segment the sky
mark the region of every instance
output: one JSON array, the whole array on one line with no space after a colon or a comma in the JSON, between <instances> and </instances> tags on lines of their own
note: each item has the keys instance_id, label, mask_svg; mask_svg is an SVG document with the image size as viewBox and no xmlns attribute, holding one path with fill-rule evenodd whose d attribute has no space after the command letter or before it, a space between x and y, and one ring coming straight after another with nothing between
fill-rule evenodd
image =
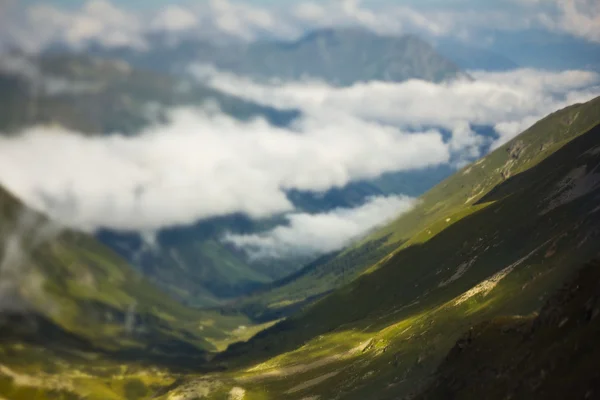
<instances>
[{"instance_id":1,"label":"sky","mask_svg":"<svg viewBox=\"0 0 600 400\"><path fill-rule=\"evenodd\" d=\"M253 40L266 35L282 38L296 37L311 29L338 24L357 25L392 34L411 32L420 34L433 40L451 38L480 46L492 46L496 38L507 32L543 31L552 35L565 35L592 43L600 43L600 2L593 0L454 0L402 1L380 0L326 0L322 1L302 0L216 0L194 1L131 0L127 1L91 0L85 1L63 0L44 1L36 0L1 0L4 22L0 32L4 38L11 36L31 49L39 49L51 41L64 41L78 46L82 41L96 39L108 45L129 45L142 47L143 35L149 31L166 30L172 32L202 32L206 34L226 34L246 40Z\"/></svg>"}]
</instances>

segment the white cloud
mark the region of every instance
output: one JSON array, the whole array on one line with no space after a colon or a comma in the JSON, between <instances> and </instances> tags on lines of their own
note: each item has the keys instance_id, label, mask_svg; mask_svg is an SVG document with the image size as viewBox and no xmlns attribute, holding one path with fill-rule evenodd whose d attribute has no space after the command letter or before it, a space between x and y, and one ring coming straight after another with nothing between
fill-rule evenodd
<instances>
[{"instance_id":1,"label":"white cloud","mask_svg":"<svg viewBox=\"0 0 600 400\"><path fill-rule=\"evenodd\" d=\"M25 11L25 18L18 17L17 7L3 7L11 15L11 19L1 18L0 33L32 51L37 51L47 45L58 41L77 48L93 39L107 46L127 46L142 49L151 44L146 42L145 33L163 31L175 35L209 35L213 37L223 35L249 40L267 36L293 40L311 29L339 26L359 26L384 34L416 33L430 38L452 37L482 45L482 40L493 37L493 31L509 31L542 28L566 33L594 41L600 41L600 4L595 0L513 0L511 5L500 6L495 4L471 10L455 5L435 8L387 3L378 5L357 0L338 0L295 2L291 4L275 4L269 7L236 0L212 0L184 6L172 5L133 13L120 3L104 0L89 0L73 11L42 2L29 6Z\"/></svg>"},{"instance_id":2,"label":"white cloud","mask_svg":"<svg viewBox=\"0 0 600 400\"><path fill-rule=\"evenodd\" d=\"M534 7L529 9L538 10L537 19L539 24L551 30L567 33L574 36L583 38L593 42L600 42L600 3L596 0L513 0L516 2L531 7Z\"/></svg>"},{"instance_id":3,"label":"white cloud","mask_svg":"<svg viewBox=\"0 0 600 400\"><path fill-rule=\"evenodd\" d=\"M206 67L195 67L191 69L196 76L219 90L257 102L278 107L298 108L311 115L330 116L345 114L406 128L441 127L454 132L451 150L461 152L465 150L475 153L479 139L467 131L469 125L495 126L501 137L496 146L504 143L519 132L506 127L511 126L522 127L572 103L584 101L600 95L600 76L594 72L578 71L554 72L526 69L497 73L480 72L476 71L470 73L474 80L463 79L439 84L417 80L412 80L398 83L388 82L376 82L358 83L349 87L334 87L325 83L312 81L269 84L260 84L244 78L222 73Z\"/></svg>"},{"instance_id":4,"label":"white cloud","mask_svg":"<svg viewBox=\"0 0 600 400\"><path fill-rule=\"evenodd\" d=\"M67 9L43 2L35 3L22 8L10 4L6 6L0 4L0 10L6 11L10 18L0 15L1 45L16 45L29 52L38 52L50 45L58 43L78 49L92 41L99 43L107 47L118 47L123 46L144 50L153 44L147 41L147 33L165 32L170 34L169 39L174 41L189 34L193 35L214 37L220 35L236 37L246 40L252 40L259 36L271 35L283 38L296 37L301 34L299 28L281 11L251 5L240 1L214 0L186 6L173 5L141 11L131 10L119 3L108 0L88 0L75 9Z\"/></svg>"},{"instance_id":5,"label":"white cloud","mask_svg":"<svg viewBox=\"0 0 600 400\"><path fill-rule=\"evenodd\" d=\"M152 22L153 28L159 31L176 32L190 29L196 26L199 22L198 16L190 10L176 5L170 5L158 11Z\"/></svg>"},{"instance_id":6,"label":"white cloud","mask_svg":"<svg viewBox=\"0 0 600 400\"><path fill-rule=\"evenodd\" d=\"M301 110L304 116L288 129L274 127L261 120L242 123L220 114L191 109L172 110L170 124L152 127L133 137L116 136L92 138L58 128L33 127L16 137L0 139L0 182L31 206L75 227L92 230L101 227L152 232L168 226L190 224L199 219L239 212L258 218L294 211L284 192L288 189L323 191L355 180L373 178L384 172L416 169L449 162L459 166L479 156L485 140L473 132L473 125L492 125L499 136L491 146L497 148L547 114L572 103L585 101L600 94L598 74L582 71L551 72L527 69L500 73L471 72L474 78L439 84L415 80L399 83L369 82L341 88L314 81L261 84L242 78L196 67L196 74L219 90L263 104ZM145 34L153 30L180 33L219 32L247 40L267 35L294 39L307 29L339 25L361 26L387 35L414 31L432 37L455 36L465 39L491 27L519 29L541 26L600 42L600 4L589 0L547 1L542 12L512 13L492 10L483 11L423 10L399 5L373 10L357 1L309 2L290 8L269 9L229 0L215 0L193 7L169 6L147 15L130 12L106 0L91 0L71 12L42 3L26 9L27 24L19 26L0 14L0 22L10 22L1 32L13 36L34 52L55 41L77 48L92 40L109 46L147 47ZM338 249L411 205L410 198L377 198L356 209L340 209L324 214L287 214L289 224L261 234L226 238L256 257L283 257L295 252L311 254ZM0 68L38 81L47 93L94 90L94 85L44 76L25 62L0 60ZM439 133L429 127L445 128L452 136L444 143ZM528 7L540 7L539 0L517 0L530 3Z\"/></svg>"},{"instance_id":7,"label":"white cloud","mask_svg":"<svg viewBox=\"0 0 600 400\"><path fill-rule=\"evenodd\" d=\"M241 2L225 0L211 0L206 8L199 10L205 17L207 23L212 22L216 28L220 31L230 35L249 40L253 39L259 34L267 33L280 36L296 35L300 33L293 27L285 22L271 11L260 7L254 6Z\"/></svg>"},{"instance_id":8,"label":"white cloud","mask_svg":"<svg viewBox=\"0 0 600 400\"><path fill-rule=\"evenodd\" d=\"M558 22L558 26L567 32L596 42L600 42L600 4L595 0L564 0L557 3L561 11L561 17Z\"/></svg>"},{"instance_id":9,"label":"white cloud","mask_svg":"<svg viewBox=\"0 0 600 400\"><path fill-rule=\"evenodd\" d=\"M395 128L365 121L346 114L327 116L308 116L297 121L291 129L276 128L261 119L244 123L220 114L209 114L193 109L173 110L169 125L151 127L137 136L86 137L60 128L35 127L16 137L0 138L0 182L33 208L43 211L66 224L90 230L99 227L130 230L151 231L168 226L192 223L200 219L239 212L258 218L293 210L285 194L286 189L324 191L332 187L341 187L353 180L368 179L389 171L416 169L448 162L449 154L440 134L434 131L408 135Z\"/></svg>"},{"instance_id":10,"label":"white cloud","mask_svg":"<svg viewBox=\"0 0 600 400\"><path fill-rule=\"evenodd\" d=\"M19 39L30 51L37 51L45 46L56 42L65 43L73 47L78 48L88 42L94 40L108 47L127 46L140 49L146 46L142 33L143 24L139 16L117 7L108 1L104 0L89 0L80 9L73 11L66 11L47 4L36 4L26 10L26 23L28 28Z\"/></svg>"},{"instance_id":11,"label":"white cloud","mask_svg":"<svg viewBox=\"0 0 600 400\"><path fill-rule=\"evenodd\" d=\"M284 192L289 189L321 192L357 180L374 178L385 172L417 169L450 162L460 165L479 156L484 139L473 132L473 125L494 126L499 136L493 146L502 144L545 115L572 103L586 100L600 94L598 75L582 71L554 72L519 70L506 73L471 73L476 79L437 84L414 80L401 83L368 82L341 88L317 82L293 82L277 84L261 84L242 78L197 67L197 75L219 90L275 107L300 109L303 116L287 128L275 127L260 119L243 123L213 110L185 109L172 110L170 123L149 128L135 136L86 137L60 128L32 127L19 136L0 139L0 182L30 205L66 223L89 229L100 227L152 231L169 226L190 224L200 219L240 212L258 218L294 211ZM445 128L451 135L445 144L440 133L431 127Z\"/></svg>"},{"instance_id":12,"label":"white cloud","mask_svg":"<svg viewBox=\"0 0 600 400\"><path fill-rule=\"evenodd\" d=\"M449 36L456 37L464 40L471 39L475 40L480 44L481 36L478 32L492 28L503 30L513 30L530 28L537 20L535 13L525 13L515 14L491 7L485 9L471 10L453 7L423 8L389 3L379 7L369 7L363 2L356 0L343 0L345 1L305 2L296 5L292 10L292 16L291 23L299 24L307 28L316 28L329 27L341 25L358 26L370 29L381 34L390 34L415 33L435 38Z\"/></svg>"},{"instance_id":13,"label":"white cloud","mask_svg":"<svg viewBox=\"0 0 600 400\"><path fill-rule=\"evenodd\" d=\"M533 28L544 28L565 33L600 43L600 3L596 0L512 0L513 6L507 5L499 6L491 3L488 7L470 10L455 4L433 8L397 5L391 3L378 7L370 7L358 0L315 2L310 1L298 4L293 10L292 15L305 26L310 28L340 25L355 25L365 27L380 33L391 34L411 32L432 37L454 37L464 40L469 40L481 45L482 32L526 30Z\"/></svg>"},{"instance_id":14,"label":"white cloud","mask_svg":"<svg viewBox=\"0 0 600 400\"><path fill-rule=\"evenodd\" d=\"M387 222L412 208L416 200L403 196L391 196L389 197L375 197L370 199L362 206L355 208L338 208L326 213L317 214L295 213L285 215L289 225L279 226L267 232L248 235L227 234L223 240L245 250L252 259L273 258L286 258L292 256L307 256L334 251L343 248L353 241L362 237L374 228Z\"/></svg>"},{"instance_id":15,"label":"white cloud","mask_svg":"<svg viewBox=\"0 0 600 400\"><path fill-rule=\"evenodd\" d=\"M485 143L485 139L474 131L468 122L464 122L458 123L453 127L451 134L451 138L449 142L450 150L461 155L462 161L472 160L480 157L482 147Z\"/></svg>"}]
</instances>

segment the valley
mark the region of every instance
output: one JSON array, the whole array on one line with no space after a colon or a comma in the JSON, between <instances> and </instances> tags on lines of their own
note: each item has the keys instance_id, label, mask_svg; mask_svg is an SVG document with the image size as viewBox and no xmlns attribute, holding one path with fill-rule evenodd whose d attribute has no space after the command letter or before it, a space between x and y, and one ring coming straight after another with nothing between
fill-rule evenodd
<instances>
[{"instance_id":1,"label":"valley","mask_svg":"<svg viewBox=\"0 0 600 400\"><path fill-rule=\"evenodd\" d=\"M426 388L434 373L459 338L474 326L500 316L522 316L526 322L578 268L598 255L598 187L594 175L598 165L600 102L596 99L588 103L573 106L549 116L500 149L461 170L423 196L418 207L353 247L378 254L365 265L355 265L357 279L248 340L229 346L225 352L209 356L226 343L226 331L247 323L248 335L230 338L243 341L256 331L243 315L216 315L206 311L193 311L165 303L166 298L143 288L143 278L138 278L140 290L130 284L136 279L115 256L96 260L98 252L82 253L82 244L91 239L69 234L42 245L34 254L32 271L48 269L54 277L68 272L67 264L50 261L58 257L78 264L78 274L86 272L80 265L89 265L90 279L82 277L80 285L104 286L104 279L110 279L112 295L71 287L69 296L80 296L76 303L69 303L48 280L44 303L50 298L63 306L57 314L48 313L26 337L22 331L3 342L4 390L12 399L43 398L49 391L63 398L118 398L136 390L140 399L149 394L167 399L226 398L298 398L363 398L376 390L380 399L412 396ZM138 305L133 312L143 331L133 333L134 341L125 342L117 329L94 329L93 310L123 318L133 299ZM19 206L9 195L4 195L5 221L16 225ZM72 325L70 314L84 312L90 325ZM315 279L311 272L287 283L292 288L304 279ZM36 310L44 310L35 299L21 294ZM155 360L145 350L143 359L138 356L147 345L154 349ZM259 295L258 299L275 297L278 289ZM381 255L373 244L376 239L387 252ZM167 348L160 345L163 335L170 335ZM53 343L83 343L76 345L54 347ZM125 280L130 283L121 290L116 282ZM79 250L68 250L73 240ZM190 345L197 349L192 357Z\"/></svg>"},{"instance_id":2,"label":"valley","mask_svg":"<svg viewBox=\"0 0 600 400\"><path fill-rule=\"evenodd\" d=\"M131 15L101 0L76 11L41 9L56 25L40 32L53 37L72 22L64 37L35 50L0 45L0 400L389 400L597 398L600 323L600 76L595 65L578 65L573 70L538 69L512 61L489 37L470 36L435 13L425 19L406 8L379 19L356 2L321 9L317 4L292 7L275 18L234 2L211 2L215 18L204 19L183 7L165 9L165 28L142 11L125 31L99 29L102 14L117 24ZM334 9L341 15L333 26L309 21ZM245 17L256 25L253 29L236 27ZM178 32L178 23L193 25L199 30ZM281 27L300 17L300 26ZM547 48L564 43L555 37Z\"/></svg>"},{"instance_id":3,"label":"valley","mask_svg":"<svg viewBox=\"0 0 600 400\"><path fill-rule=\"evenodd\" d=\"M161 126L169 123L169 110L175 108L212 109L214 114L222 113L242 122L260 119L276 127L289 127L302 116L301 110L267 106L221 92L183 72L165 74L160 62L132 59L122 54L74 54L52 53L34 57L16 52L0 60L0 81L5 105L0 112L0 131L5 135L16 135L27 126L49 126L79 132L89 137L133 136L157 124ZM260 233L286 221L279 217L255 221L242 213L207 219L186 225L170 227L147 235L134 230L99 229L96 237L139 269L151 280L177 299L195 307L208 308L224 306L237 297L259 290L301 270L303 266L313 260L310 255L277 260L252 260L241 250L221 240L226 233L245 234ZM371 197L401 194L417 196L453 172L448 166L437 166L424 171L419 170L390 173L378 178L356 182L321 193L293 190L286 194L296 209L312 214L362 205ZM321 51L317 43L323 42L334 50L343 44L342 59L350 56L371 43L378 45L373 50L397 55L394 62L403 65L408 54L424 54L423 59L410 68L409 74L390 75L388 80L399 81L418 76L419 65L427 65L449 78L459 73L457 67L417 38L379 38L365 31L347 30L317 32L298 50L300 58ZM161 62L181 62L197 53L186 51L191 43L183 42L180 49L159 49L144 56L161 58ZM290 51L282 44L264 44L249 52L266 53L282 58ZM331 69L330 74L339 67L306 67L314 68L296 73L318 77L319 71ZM363 67L356 67L348 84L371 77L365 75ZM219 60L222 52L230 55L235 52L223 49L204 54ZM253 70L263 75L262 56L257 56ZM163 51L181 51L180 56L160 54ZM389 63L385 61L379 68L386 68ZM434 80L432 75L423 78Z\"/></svg>"}]
</instances>

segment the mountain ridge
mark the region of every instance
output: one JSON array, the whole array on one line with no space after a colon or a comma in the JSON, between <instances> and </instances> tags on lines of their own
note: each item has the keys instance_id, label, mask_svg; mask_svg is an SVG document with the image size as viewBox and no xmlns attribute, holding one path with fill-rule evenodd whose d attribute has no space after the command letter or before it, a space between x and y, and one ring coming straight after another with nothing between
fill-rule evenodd
<instances>
[{"instance_id":1,"label":"mountain ridge","mask_svg":"<svg viewBox=\"0 0 600 400\"><path fill-rule=\"evenodd\" d=\"M343 86L348 86L358 82L373 80L398 82L410 79L422 79L435 82L466 76L454 62L439 54L433 46L415 35L385 36L360 28L333 28L312 31L296 40L288 41L263 40L258 42L216 45L191 39L184 40L176 46L161 46L148 52L98 50L95 54L105 57L125 59L133 65L181 75L194 63L211 65L221 70L261 80L285 80L316 79Z\"/></svg>"},{"instance_id":2,"label":"mountain ridge","mask_svg":"<svg viewBox=\"0 0 600 400\"><path fill-rule=\"evenodd\" d=\"M338 255L339 259L348 253L368 247L383 238L387 238L370 252L377 252L379 247L396 246L401 250L425 240L440 229L444 229L447 225L446 219L450 218L450 222L463 217L465 212L464 206L471 204L477 209L477 200L486 192L510 177L555 151L564 143L585 132L598 122L600 97L583 104L576 104L555 112L542 119L505 145L471 165L466 166L425 193L415 208ZM321 282L332 281L325 285L317 285L313 279L306 277L290 283L267 294L259 295L256 300L246 300L254 310L259 304L273 311L272 307L268 307L269 302L281 301L283 297L297 296L301 299L304 293L310 297L318 295L320 290L328 291L339 286L340 268L328 268L335 259L327 264L317 267ZM363 271L361 267L353 268L351 262L345 273L360 275ZM492 175L480 166L486 161L498 172ZM423 228L424 224L434 223L436 219L440 221L428 230ZM524 136L530 143L525 150L522 145ZM482 176L486 180L482 182L478 181Z\"/></svg>"},{"instance_id":3,"label":"mountain ridge","mask_svg":"<svg viewBox=\"0 0 600 400\"><path fill-rule=\"evenodd\" d=\"M235 377L249 393L262 393L268 398L282 396L298 399L317 395L324 398L361 399L377 390L377 399L411 398L425 389L431 375L462 333L478 322L503 315L526 315L538 310L553 291L560 287L577 266L599 256L597 244L600 223L597 204L600 186L592 184L584 191L571 192L582 182L592 182L600 162L596 149L600 146L600 97L587 103L571 106L547 117L509 144L459 172L432 190L458 191L455 195L464 209L463 214L452 211L452 198L437 206L441 213L434 213L399 248L356 279L244 343L233 344L216 360L232 372L217 379L229 388L229 377ZM494 177L475 200L464 204L472 188L461 188L461 181L472 174L483 184L486 176L473 170L486 171L488 177ZM500 167L511 161L510 178L499 168L488 169L492 160L501 161ZM585 169L587 173L568 182L563 179ZM396 230L410 229L395 222L390 225ZM549 139L554 143L541 150ZM568 193L579 193L574 197L566 197Z\"/></svg>"}]
</instances>

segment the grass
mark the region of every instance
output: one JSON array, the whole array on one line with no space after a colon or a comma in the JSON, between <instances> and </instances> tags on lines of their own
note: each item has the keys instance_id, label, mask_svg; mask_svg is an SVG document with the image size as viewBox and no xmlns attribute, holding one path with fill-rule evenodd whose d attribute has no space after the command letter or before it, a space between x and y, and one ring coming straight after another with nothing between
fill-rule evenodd
<instances>
[{"instance_id":1,"label":"grass","mask_svg":"<svg viewBox=\"0 0 600 400\"><path fill-rule=\"evenodd\" d=\"M376 391L381 399L403 397L419 391L459 337L474 324L500 315L529 315L539 309L545 300L573 271L573 267L598 255L598 249L590 238L598 236L597 190L593 190L543 215L542 210L558 188L557 183L572 170L584 166L590 172L600 163L600 158L587 150L598 146L599 127L586 133L572 129L573 117L565 119L572 124L560 125L567 115L576 116L583 129L588 126L585 115L593 112L598 121L600 99L587 104L572 107L545 120L508 145L455 175L425 195L417 209L367 239L365 243L384 237L387 243L398 243L397 249L357 279L285 321L259 334L247 343L232 346L218 360L231 368L233 377L244 377L249 366L260 365L262 369L284 371L299 365L313 366L304 370L292 369L293 374L275 374L256 383L250 381L243 387L248 390L266 390L271 398L277 398L303 382L311 382L319 376L337 372L326 380L285 398L300 398L317 394L323 398L364 398ZM360 357L335 357L326 364L318 363L357 345L363 339L372 340L373 346ZM514 144L529 139L532 143L522 147L519 157L510 163L510 177L499 172L506 164ZM564 132L554 126L552 122L560 127L571 126L570 141L555 140ZM468 265L457 280L450 280L463 265ZM541 147L547 152L543 159L538 155ZM541 128L548 129L548 136L537 137L542 134ZM537 144L552 142L548 147ZM473 295L465 299L465 292Z\"/></svg>"},{"instance_id":2,"label":"grass","mask_svg":"<svg viewBox=\"0 0 600 400\"><path fill-rule=\"evenodd\" d=\"M266 310L285 300L300 302L311 297L316 298L348 283L365 271L369 273L376 269L395 252L426 241L455 223L489 205L478 201L493 189L504 182L506 176L514 176L534 167L563 147L572 140L589 131L600 122L600 97L589 102L574 105L549 115L506 144L477 162L465 167L439 184L421 197L415 208L333 258L311 267L309 272L250 298L240 306L245 310L251 309L250 316L273 315L272 311ZM340 272L340 264L344 265L345 275ZM289 315L283 307L283 315ZM296 311L296 307L289 310Z\"/></svg>"}]
</instances>

